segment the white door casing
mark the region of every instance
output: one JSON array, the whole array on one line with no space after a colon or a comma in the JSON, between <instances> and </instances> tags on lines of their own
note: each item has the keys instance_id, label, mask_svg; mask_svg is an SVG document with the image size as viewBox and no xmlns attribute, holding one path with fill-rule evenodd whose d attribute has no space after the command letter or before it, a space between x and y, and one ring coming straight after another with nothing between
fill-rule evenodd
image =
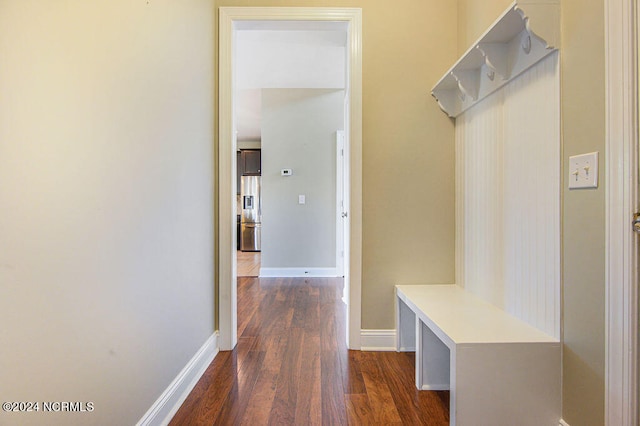
<instances>
[{"instance_id":1,"label":"white door casing","mask_svg":"<svg viewBox=\"0 0 640 426\"><path fill-rule=\"evenodd\" d=\"M637 108L638 96L636 27L637 23L636 0L605 0L605 15L606 153L606 304L605 399L605 424L612 426L634 426L638 424L638 377L637 366L638 352L637 255L638 237L632 233L631 223L632 215L638 208L637 144L638 114Z\"/></svg>"},{"instance_id":2,"label":"white door casing","mask_svg":"<svg viewBox=\"0 0 640 426\"><path fill-rule=\"evenodd\" d=\"M344 176L346 175L344 151L345 146L344 131L339 129L335 134L336 140L336 270L337 276L344 276L344 253L345 249L344 240L345 227L348 219L348 209L344 202L345 194L344 186L345 182Z\"/></svg>"},{"instance_id":3,"label":"white door casing","mask_svg":"<svg viewBox=\"0 0 640 426\"><path fill-rule=\"evenodd\" d=\"M235 202L236 174L235 165L236 145L234 136L233 91L233 56L234 22L243 21L338 21L347 22L349 26L348 55L348 79L347 102L349 107L347 124L349 147L348 157L349 165L349 175L344 177L350 182L349 193L349 230L345 252L350 262L346 267L345 286L348 290L347 321L347 340L349 348L360 350L362 253L362 11L357 8L254 7L220 7L219 12L219 94L218 199L219 230L218 261L219 341L221 350L232 350L237 342L237 284L236 245L235 241L236 223Z\"/></svg>"}]
</instances>

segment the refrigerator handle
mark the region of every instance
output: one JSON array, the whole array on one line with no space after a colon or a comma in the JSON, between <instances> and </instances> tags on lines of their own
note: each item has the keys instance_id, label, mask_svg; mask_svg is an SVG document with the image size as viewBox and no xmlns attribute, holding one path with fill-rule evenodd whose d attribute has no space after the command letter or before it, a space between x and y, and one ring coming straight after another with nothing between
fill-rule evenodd
<instances>
[{"instance_id":1,"label":"refrigerator handle","mask_svg":"<svg viewBox=\"0 0 640 426\"><path fill-rule=\"evenodd\" d=\"M253 209L253 196L249 195L245 195L243 198L243 209Z\"/></svg>"},{"instance_id":2,"label":"refrigerator handle","mask_svg":"<svg viewBox=\"0 0 640 426\"><path fill-rule=\"evenodd\" d=\"M261 199L262 201L261 193L259 193L257 200L257 214L258 220L260 223L262 214L261 211Z\"/></svg>"}]
</instances>

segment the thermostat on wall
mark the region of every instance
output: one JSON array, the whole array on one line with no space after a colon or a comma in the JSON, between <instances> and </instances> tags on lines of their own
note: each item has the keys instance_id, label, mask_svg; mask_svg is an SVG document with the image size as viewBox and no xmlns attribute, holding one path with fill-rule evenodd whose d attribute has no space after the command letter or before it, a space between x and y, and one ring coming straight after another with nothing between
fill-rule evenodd
<instances>
[{"instance_id":1,"label":"thermostat on wall","mask_svg":"<svg viewBox=\"0 0 640 426\"><path fill-rule=\"evenodd\" d=\"M281 175L284 176L291 176L292 174L292 169L281 169Z\"/></svg>"}]
</instances>

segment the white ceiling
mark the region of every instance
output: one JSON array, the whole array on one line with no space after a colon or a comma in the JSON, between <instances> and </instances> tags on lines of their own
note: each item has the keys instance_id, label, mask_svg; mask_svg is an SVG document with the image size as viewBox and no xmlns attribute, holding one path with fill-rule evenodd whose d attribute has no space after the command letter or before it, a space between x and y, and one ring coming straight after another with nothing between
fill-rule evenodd
<instances>
[{"instance_id":1,"label":"white ceiling","mask_svg":"<svg viewBox=\"0 0 640 426\"><path fill-rule=\"evenodd\" d=\"M242 141L252 141L261 140L261 89L245 89L236 91L235 99L236 121L237 140Z\"/></svg>"},{"instance_id":2,"label":"white ceiling","mask_svg":"<svg viewBox=\"0 0 640 426\"><path fill-rule=\"evenodd\" d=\"M261 88L346 88L346 48L348 32L347 23L341 22L300 21L242 21L236 23L235 42L236 47L234 76L236 88L235 97L236 127L237 141L260 140Z\"/></svg>"}]
</instances>

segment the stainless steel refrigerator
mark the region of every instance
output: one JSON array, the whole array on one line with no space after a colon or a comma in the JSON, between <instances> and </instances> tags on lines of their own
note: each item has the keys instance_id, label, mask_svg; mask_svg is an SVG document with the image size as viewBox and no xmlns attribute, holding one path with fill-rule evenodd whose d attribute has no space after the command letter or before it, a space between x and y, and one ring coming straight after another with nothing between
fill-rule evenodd
<instances>
[{"instance_id":1,"label":"stainless steel refrigerator","mask_svg":"<svg viewBox=\"0 0 640 426\"><path fill-rule=\"evenodd\" d=\"M261 251L261 176L241 176L241 205L242 209L241 220L241 251Z\"/></svg>"}]
</instances>

